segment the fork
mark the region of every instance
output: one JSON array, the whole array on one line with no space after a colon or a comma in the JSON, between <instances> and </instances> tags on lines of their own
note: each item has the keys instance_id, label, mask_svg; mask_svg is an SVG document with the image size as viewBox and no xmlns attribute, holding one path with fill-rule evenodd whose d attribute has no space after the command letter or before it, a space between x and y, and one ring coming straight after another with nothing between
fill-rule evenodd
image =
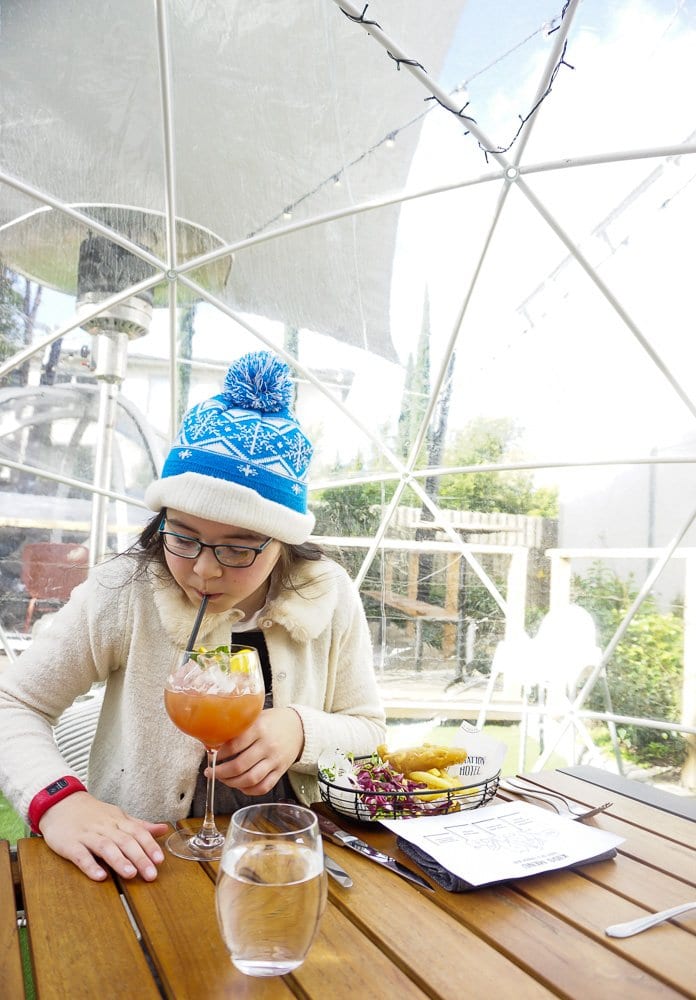
<instances>
[{"instance_id":1,"label":"fork","mask_svg":"<svg viewBox=\"0 0 696 1000\"><path fill-rule=\"evenodd\" d=\"M502 790L531 799L537 799L553 807L558 814L563 815L574 820L583 820L599 814L609 808L614 803L608 802L596 807L586 807L572 802L559 793L526 785L520 781L512 778L506 778L500 782L499 786Z\"/></svg>"},{"instance_id":2,"label":"fork","mask_svg":"<svg viewBox=\"0 0 696 1000\"><path fill-rule=\"evenodd\" d=\"M681 914L685 913L696 908L696 901L683 904L630 921L610 926L605 929L605 934L612 937L627 937L638 933Z\"/></svg>"}]
</instances>

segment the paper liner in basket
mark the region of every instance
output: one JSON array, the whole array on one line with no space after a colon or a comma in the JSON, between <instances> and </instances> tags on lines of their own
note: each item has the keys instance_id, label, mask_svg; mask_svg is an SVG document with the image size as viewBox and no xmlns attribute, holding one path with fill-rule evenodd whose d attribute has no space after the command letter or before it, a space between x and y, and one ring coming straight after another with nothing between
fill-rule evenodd
<instances>
[{"instance_id":1,"label":"paper liner in basket","mask_svg":"<svg viewBox=\"0 0 696 1000\"><path fill-rule=\"evenodd\" d=\"M454 765L447 769L449 774L455 777L461 777L463 785L467 785L484 782L495 777L500 772L507 750L506 745L463 721L453 742L453 746L461 747L467 751L467 759L463 763Z\"/></svg>"}]
</instances>

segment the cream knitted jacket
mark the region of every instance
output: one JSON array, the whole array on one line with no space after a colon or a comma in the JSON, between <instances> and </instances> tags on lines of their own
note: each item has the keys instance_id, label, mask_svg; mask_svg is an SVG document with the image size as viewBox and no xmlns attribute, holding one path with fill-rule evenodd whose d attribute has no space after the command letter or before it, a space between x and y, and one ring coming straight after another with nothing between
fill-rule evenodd
<instances>
[{"instance_id":1,"label":"cream knitted jacket","mask_svg":"<svg viewBox=\"0 0 696 1000\"><path fill-rule=\"evenodd\" d=\"M142 819L173 821L188 815L202 754L200 744L175 728L163 708L163 686L174 655L187 641L196 612L172 578L158 579L152 572L134 577L135 563L126 555L95 567L50 625L14 663L0 672L0 788L23 816L36 793L62 775L72 773L56 748L51 728L66 707L98 681L106 681L104 702L90 756L88 786L91 793ZM271 663L274 706L292 706L301 717L305 739L302 756L288 772L296 794L306 804L319 799L316 777L317 758L323 749L338 747L369 754L384 739L385 721L374 674L369 632L357 590L343 569L328 559L302 562L296 578L300 590L282 589L267 603L260 616ZM205 615L197 641L212 644L229 643L231 628L243 615L240 610Z\"/></svg>"}]
</instances>

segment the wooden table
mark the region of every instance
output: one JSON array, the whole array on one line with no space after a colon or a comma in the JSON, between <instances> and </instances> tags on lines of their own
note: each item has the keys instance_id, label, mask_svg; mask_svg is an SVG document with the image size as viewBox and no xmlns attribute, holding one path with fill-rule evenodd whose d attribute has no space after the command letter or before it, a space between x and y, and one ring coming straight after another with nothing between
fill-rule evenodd
<instances>
[{"instance_id":1,"label":"wooden table","mask_svg":"<svg viewBox=\"0 0 696 1000\"><path fill-rule=\"evenodd\" d=\"M588 805L614 799L612 809L588 822L626 837L615 860L462 894L422 890L350 851L328 844L325 849L351 873L355 886L346 890L329 880L329 902L316 940L304 966L283 979L255 980L243 976L232 967L218 932L214 911L214 868L167 857L154 884L137 881L94 883L49 850L40 838L18 842L18 901L26 911L34 975L40 1000L107 997L209 1000L226 997L326 1000L448 998L607 998L696 997L696 918L691 914L627 940L606 938L604 926L696 898L696 825L693 821L564 773L546 772L530 777L540 785L559 790ZM3 842L0 853L0 996L7 1000L23 997L9 855ZM365 839L398 855L392 834L375 824L352 828ZM118 892L123 893L142 937L138 940Z\"/></svg>"}]
</instances>

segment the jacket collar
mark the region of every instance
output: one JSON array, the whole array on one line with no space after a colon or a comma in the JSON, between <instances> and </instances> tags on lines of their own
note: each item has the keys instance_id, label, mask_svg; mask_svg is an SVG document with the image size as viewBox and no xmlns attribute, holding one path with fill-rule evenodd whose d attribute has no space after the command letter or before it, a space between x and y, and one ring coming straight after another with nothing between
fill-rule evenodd
<instances>
[{"instance_id":1,"label":"jacket collar","mask_svg":"<svg viewBox=\"0 0 696 1000\"><path fill-rule=\"evenodd\" d=\"M315 561L304 560L298 567L293 577L293 586L276 591L276 581L272 580L269 596L265 609L261 613L261 620L270 620L284 627L295 642L307 642L316 638L328 625L334 612L336 587L330 568L332 564L324 559Z\"/></svg>"}]
</instances>

